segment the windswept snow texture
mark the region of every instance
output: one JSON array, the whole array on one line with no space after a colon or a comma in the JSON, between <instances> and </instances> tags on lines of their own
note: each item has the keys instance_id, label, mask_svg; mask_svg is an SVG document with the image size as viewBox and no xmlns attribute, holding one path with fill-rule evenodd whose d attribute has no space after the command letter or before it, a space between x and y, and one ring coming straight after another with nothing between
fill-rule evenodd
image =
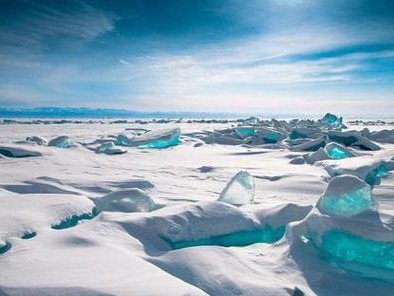
<instances>
[{"instance_id":1,"label":"windswept snow texture","mask_svg":"<svg viewBox=\"0 0 394 296\"><path fill-rule=\"evenodd\" d=\"M223 190L219 197L219 201L220 201L235 205L243 205L253 203L254 197L255 185L253 177L249 173L245 171L240 171L233 177Z\"/></svg>"},{"instance_id":2,"label":"windswept snow texture","mask_svg":"<svg viewBox=\"0 0 394 296\"><path fill-rule=\"evenodd\" d=\"M198 295L225 296L246 295L283 296L365 296L394 295L394 121L348 121L335 114L322 114L321 119L262 119L254 117L243 119L144 119L0 120L0 295L37 296L55 295L70 296L114 295L127 296Z\"/></svg>"}]
</instances>

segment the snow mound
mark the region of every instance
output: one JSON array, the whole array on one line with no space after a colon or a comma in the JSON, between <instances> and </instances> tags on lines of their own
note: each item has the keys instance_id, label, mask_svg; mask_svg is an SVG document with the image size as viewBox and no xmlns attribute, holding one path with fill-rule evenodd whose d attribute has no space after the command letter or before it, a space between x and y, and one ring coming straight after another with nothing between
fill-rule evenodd
<instances>
[{"instance_id":1,"label":"snow mound","mask_svg":"<svg viewBox=\"0 0 394 296\"><path fill-rule=\"evenodd\" d=\"M144 191L137 188L130 189L124 190L119 190L108 194L99 198L95 199L96 207L99 212L104 211L134 212L148 212L156 209L158 207L155 203Z\"/></svg>"},{"instance_id":2,"label":"snow mound","mask_svg":"<svg viewBox=\"0 0 394 296\"><path fill-rule=\"evenodd\" d=\"M218 200L219 201L235 205L242 205L249 204L253 203L254 199L254 195L255 185L253 177L248 172L244 171L240 171L234 176L222 191Z\"/></svg>"},{"instance_id":3,"label":"snow mound","mask_svg":"<svg viewBox=\"0 0 394 296\"><path fill-rule=\"evenodd\" d=\"M317 203L317 207L321 213L337 216L350 217L369 211L373 211L376 210L376 203L371 194L371 187L361 179L351 175L343 175L332 178L327 188Z\"/></svg>"}]
</instances>

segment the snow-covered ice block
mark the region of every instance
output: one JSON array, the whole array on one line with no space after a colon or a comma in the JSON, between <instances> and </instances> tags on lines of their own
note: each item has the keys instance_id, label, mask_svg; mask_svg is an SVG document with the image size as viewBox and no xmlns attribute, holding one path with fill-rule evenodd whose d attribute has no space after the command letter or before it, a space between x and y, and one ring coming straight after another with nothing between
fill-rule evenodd
<instances>
[{"instance_id":1,"label":"snow-covered ice block","mask_svg":"<svg viewBox=\"0 0 394 296\"><path fill-rule=\"evenodd\" d=\"M189 240L172 242L171 240L166 240L170 245L172 249L180 249L189 247L206 246L218 246L229 247L233 246L240 247L251 245L257 243L272 243L276 242L283 237L285 231L285 227L284 225L274 229L267 223L263 228L254 230L234 232L232 233L209 237L197 240Z\"/></svg>"},{"instance_id":2,"label":"snow-covered ice block","mask_svg":"<svg viewBox=\"0 0 394 296\"><path fill-rule=\"evenodd\" d=\"M318 150L312 153L305 155L305 159L308 164L312 164L316 162L317 161L325 160L330 159L330 157L327 153L323 148L319 148Z\"/></svg>"},{"instance_id":3,"label":"snow-covered ice block","mask_svg":"<svg viewBox=\"0 0 394 296\"><path fill-rule=\"evenodd\" d=\"M60 136L55 138L50 141L49 140L48 146L55 146L59 148L69 148L73 146L73 144L71 140L68 136Z\"/></svg>"},{"instance_id":4,"label":"snow-covered ice block","mask_svg":"<svg viewBox=\"0 0 394 296\"><path fill-rule=\"evenodd\" d=\"M5 157L19 158L30 157L41 156L42 154L40 152L28 149L22 148L15 146L0 146L0 155L7 156Z\"/></svg>"},{"instance_id":5,"label":"snow-covered ice block","mask_svg":"<svg viewBox=\"0 0 394 296\"><path fill-rule=\"evenodd\" d=\"M113 141L109 141L102 143L100 146L97 150L98 153L104 153L110 155L121 154L126 153L126 150L123 149L119 147L116 147Z\"/></svg>"},{"instance_id":6,"label":"snow-covered ice block","mask_svg":"<svg viewBox=\"0 0 394 296\"><path fill-rule=\"evenodd\" d=\"M384 269L394 271L394 243L390 242L378 241L367 239L349 232L338 229L333 229L324 233L321 238L321 249L327 257L328 255L331 261L337 261L343 265L344 261L348 264L364 266L369 266L375 268Z\"/></svg>"},{"instance_id":7,"label":"snow-covered ice block","mask_svg":"<svg viewBox=\"0 0 394 296\"><path fill-rule=\"evenodd\" d=\"M133 212L148 212L153 210L157 208L155 202L143 191L137 188L131 188L133 189L122 190L116 191L108 194L95 200L96 205L98 212L105 211Z\"/></svg>"},{"instance_id":8,"label":"snow-covered ice block","mask_svg":"<svg viewBox=\"0 0 394 296\"><path fill-rule=\"evenodd\" d=\"M328 139L335 142L340 143L347 146L355 146L360 148L360 149L372 151L380 150L380 147L376 144L374 143L370 140L362 136L359 132L351 131L347 132L333 131L329 131L328 134Z\"/></svg>"},{"instance_id":9,"label":"snow-covered ice block","mask_svg":"<svg viewBox=\"0 0 394 296\"><path fill-rule=\"evenodd\" d=\"M318 138L298 145L292 146L292 150L297 151L316 151L320 148L324 147L326 144L326 140L324 136L322 136Z\"/></svg>"},{"instance_id":10,"label":"snow-covered ice block","mask_svg":"<svg viewBox=\"0 0 394 296\"><path fill-rule=\"evenodd\" d=\"M26 138L26 141L34 143L38 145L45 145L47 144L47 140L45 138L37 136L30 136Z\"/></svg>"},{"instance_id":11,"label":"snow-covered ice block","mask_svg":"<svg viewBox=\"0 0 394 296\"><path fill-rule=\"evenodd\" d=\"M84 213L72 215L69 216L57 223L52 225L51 226L52 229L59 230L65 229L76 226L80 221L84 220L88 220L92 219L96 216L97 212L95 208L93 208L91 212Z\"/></svg>"},{"instance_id":12,"label":"snow-covered ice block","mask_svg":"<svg viewBox=\"0 0 394 296\"><path fill-rule=\"evenodd\" d=\"M325 191L319 200L316 206L320 212L328 215L346 217L351 217L366 212L376 210L377 205L371 193L371 187L364 181L352 175L342 175L332 178Z\"/></svg>"},{"instance_id":13,"label":"snow-covered ice block","mask_svg":"<svg viewBox=\"0 0 394 296\"><path fill-rule=\"evenodd\" d=\"M364 136L373 141L374 141L382 143L389 143L394 144L394 130L384 130L380 131L377 131L366 135Z\"/></svg>"},{"instance_id":14,"label":"snow-covered ice block","mask_svg":"<svg viewBox=\"0 0 394 296\"><path fill-rule=\"evenodd\" d=\"M255 135L255 128L250 126L239 126L241 127L237 127L234 129L237 134L238 135L242 138L243 138Z\"/></svg>"},{"instance_id":15,"label":"snow-covered ice block","mask_svg":"<svg viewBox=\"0 0 394 296\"><path fill-rule=\"evenodd\" d=\"M343 146L337 143L333 142L331 142L326 145L324 149L325 151L331 159L341 159L355 156L350 150Z\"/></svg>"},{"instance_id":16,"label":"snow-covered ice block","mask_svg":"<svg viewBox=\"0 0 394 296\"><path fill-rule=\"evenodd\" d=\"M360 156L358 157L348 158L332 161L333 160L326 161L324 167L331 177L335 177L336 176L350 174L358 177L366 182L370 185L376 185L380 184L380 179L386 175L389 170L387 162L380 160L376 160L375 158L368 156Z\"/></svg>"},{"instance_id":17,"label":"snow-covered ice block","mask_svg":"<svg viewBox=\"0 0 394 296\"><path fill-rule=\"evenodd\" d=\"M138 143L138 147L143 148L166 148L178 145L180 141L180 132L181 134L180 128L172 128L170 129L162 129L148 132L140 136L135 138L135 142Z\"/></svg>"},{"instance_id":18,"label":"snow-covered ice block","mask_svg":"<svg viewBox=\"0 0 394 296\"><path fill-rule=\"evenodd\" d=\"M277 143L277 142L285 137L282 133L277 130L270 128L260 128L256 129L256 137L261 138L264 142L265 143Z\"/></svg>"},{"instance_id":19,"label":"snow-covered ice block","mask_svg":"<svg viewBox=\"0 0 394 296\"><path fill-rule=\"evenodd\" d=\"M117 136L117 144L119 145L135 147L144 148L166 148L178 145L180 141L180 132L181 134L180 128L168 128L166 129L160 129L152 131L147 132L144 134L137 136L129 137L123 134Z\"/></svg>"},{"instance_id":20,"label":"snow-covered ice block","mask_svg":"<svg viewBox=\"0 0 394 296\"><path fill-rule=\"evenodd\" d=\"M244 171L240 171L233 177L220 194L219 201L235 205L243 205L253 203L254 199L254 195L255 185L253 177L248 172Z\"/></svg>"},{"instance_id":21,"label":"snow-covered ice block","mask_svg":"<svg viewBox=\"0 0 394 296\"><path fill-rule=\"evenodd\" d=\"M118 145L125 146L132 146L133 138L134 137L130 137L124 134L119 134L116 138L116 142Z\"/></svg>"},{"instance_id":22,"label":"snow-covered ice block","mask_svg":"<svg viewBox=\"0 0 394 296\"><path fill-rule=\"evenodd\" d=\"M290 161L290 164L299 165L304 164L305 162L305 158L301 156L297 156L299 157L292 158Z\"/></svg>"},{"instance_id":23,"label":"snow-covered ice block","mask_svg":"<svg viewBox=\"0 0 394 296\"><path fill-rule=\"evenodd\" d=\"M289 133L289 138L292 140L306 138L313 138L315 135L320 134L321 134L320 130L315 128L296 127L294 128L292 128L290 134Z\"/></svg>"}]
</instances>

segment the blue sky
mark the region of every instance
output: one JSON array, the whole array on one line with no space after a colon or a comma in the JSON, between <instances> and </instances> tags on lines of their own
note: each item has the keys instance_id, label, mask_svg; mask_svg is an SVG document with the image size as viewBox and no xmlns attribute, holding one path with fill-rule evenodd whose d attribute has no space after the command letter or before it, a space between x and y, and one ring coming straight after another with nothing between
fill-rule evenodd
<instances>
[{"instance_id":1,"label":"blue sky","mask_svg":"<svg viewBox=\"0 0 394 296\"><path fill-rule=\"evenodd\" d=\"M345 113L391 113L394 106L394 1L388 0L333 0L329 1L295 0L175 0L87 1L40 1L0 0L0 107L70 106L123 108L147 111L206 111L323 113L327 111Z\"/></svg>"}]
</instances>

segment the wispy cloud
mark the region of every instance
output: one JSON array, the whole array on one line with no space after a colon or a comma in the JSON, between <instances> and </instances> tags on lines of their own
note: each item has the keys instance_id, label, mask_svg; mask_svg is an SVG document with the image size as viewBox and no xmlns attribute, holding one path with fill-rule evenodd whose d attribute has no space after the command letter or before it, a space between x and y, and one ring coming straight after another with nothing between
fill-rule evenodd
<instances>
[{"instance_id":1,"label":"wispy cloud","mask_svg":"<svg viewBox=\"0 0 394 296\"><path fill-rule=\"evenodd\" d=\"M108 32L114 30L116 17L113 13L107 12L100 10L80 1L69 1L63 5L47 4L45 5L30 1L23 2L23 5L17 6L22 3L16 0L14 9L8 19L0 27L0 46L8 48L7 52L12 52L11 49L20 50L31 51L35 49L44 49L55 37L70 38L74 38L88 41ZM4 52L6 48L0 49Z\"/></svg>"}]
</instances>

